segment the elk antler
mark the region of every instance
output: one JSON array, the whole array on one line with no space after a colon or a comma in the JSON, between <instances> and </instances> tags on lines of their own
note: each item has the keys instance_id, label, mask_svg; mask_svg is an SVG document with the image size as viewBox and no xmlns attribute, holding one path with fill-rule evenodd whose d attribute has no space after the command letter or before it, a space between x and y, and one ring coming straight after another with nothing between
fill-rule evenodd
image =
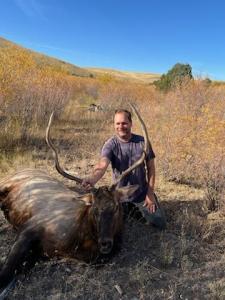
<instances>
[{"instance_id":1,"label":"elk antler","mask_svg":"<svg viewBox=\"0 0 225 300\"><path fill-rule=\"evenodd\" d=\"M135 115L140 123L143 132L144 140L144 147L143 152L140 158L131 166L126 170L118 177L117 178L113 184L112 187L114 187L126 176L132 171L140 165L142 164L146 156L149 151L149 147L150 143L147 132L147 129L144 122L141 117L139 113L133 104L129 103Z\"/></svg>"},{"instance_id":2,"label":"elk antler","mask_svg":"<svg viewBox=\"0 0 225 300\"><path fill-rule=\"evenodd\" d=\"M55 160L55 166L57 171L64 177L68 179L73 180L79 183L82 183L82 179L79 178L75 176L69 174L62 169L59 163L57 151L52 142L50 136L50 129L54 113L55 112L52 112L50 117L48 125L46 131L46 141L49 147L52 149L54 158Z\"/></svg>"}]
</instances>

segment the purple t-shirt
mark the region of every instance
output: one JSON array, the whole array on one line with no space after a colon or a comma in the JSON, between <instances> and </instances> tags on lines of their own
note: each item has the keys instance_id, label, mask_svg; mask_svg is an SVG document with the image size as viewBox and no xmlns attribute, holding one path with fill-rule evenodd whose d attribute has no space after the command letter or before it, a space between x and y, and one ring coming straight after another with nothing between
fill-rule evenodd
<instances>
[{"instance_id":1,"label":"purple t-shirt","mask_svg":"<svg viewBox=\"0 0 225 300\"><path fill-rule=\"evenodd\" d=\"M113 179L117 178L120 174L128 168L140 158L143 152L144 142L144 138L139 135L132 134L131 138L129 142L123 142L116 136L111 137L110 139L106 141L102 149L101 153L101 157L105 157L109 159L111 163L113 174ZM146 171L145 164L143 163L136 168L130 173L122 179L118 185L121 186L126 186L135 184L139 184L139 188L130 198L129 196L129 201L140 202L144 200L146 195L147 189L147 184ZM155 155L151 147L149 147L149 153L147 154L146 161L153 159Z\"/></svg>"}]
</instances>

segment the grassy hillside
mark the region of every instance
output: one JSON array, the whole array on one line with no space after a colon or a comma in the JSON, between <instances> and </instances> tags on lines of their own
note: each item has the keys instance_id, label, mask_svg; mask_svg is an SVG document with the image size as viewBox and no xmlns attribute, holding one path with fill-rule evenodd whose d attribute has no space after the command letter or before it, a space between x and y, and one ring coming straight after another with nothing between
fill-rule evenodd
<instances>
[{"instance_id":1,"label":"grassy hillside","mask_svg":"<svg viewBox=\"0 0 225 300\"><path fill-rule=\"evenodd\" d=\"M118 80L125 80L130 82L145 83L150 83L154 81L159 79L161 75L159 74L150 73L132 72L117 70L101 68L82 68L61 60L24 48L12 42L0 37L0 52L2 48L10 48L17 47L15 48L26 50L31 53L34 59L39 66L49 66L54 68L60 71L66 72L66 73L74 76L87 77L93 76L96 77L100 77L106 75L112 76Z\"/></svg>"},{"instance_id":2,"label":"grassy hillside","mask_svg":"<svg viewBox=\"0 0 225 300\"><path fill-rule=\"evenodd\" d=\"M61 60L52 57L27 49L5 39L0 37L0 50L1 52L2 48L6 48L10 49L14 48L26 50L30 53L37 64L41 67L43 66L46 67L48 66L60 71L62 71L70 75L84 77L88 77L92 74L87 70Z\"/></svg>"},{"instance_id":3,"label":"grassy hillside","mask_svg":"<svg viewBox=\"0 0 225 300\"><path fill-rule=\"evenodd\" d=\"M116 78L121 80L125 80L131 82L147 83L151 83L154 81L159 79L161 75L159 74L150 73L132 72L118 70L103 68L87 68L87 70L97 76L97 77L100 76L108 75Z\"/></svg>"}]
</instances>

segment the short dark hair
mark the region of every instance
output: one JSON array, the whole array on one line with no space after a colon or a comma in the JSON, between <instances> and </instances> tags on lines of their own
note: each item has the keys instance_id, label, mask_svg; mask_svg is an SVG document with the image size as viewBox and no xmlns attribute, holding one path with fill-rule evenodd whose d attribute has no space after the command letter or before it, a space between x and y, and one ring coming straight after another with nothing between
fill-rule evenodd
<instances>
[{"instance_id":1,"label":"short dark hair","mask_svg":"<svg viewBox=\"0 0 225 300\"><path fill-rule=\"evenodd\" d=\"M115 109L114 118L115 116L115 115L119 113L123 113L126 114L129 121L132 122L132 119L131 112L125 109L117 109L116 111Z\"/></svg>"}]
</instances>

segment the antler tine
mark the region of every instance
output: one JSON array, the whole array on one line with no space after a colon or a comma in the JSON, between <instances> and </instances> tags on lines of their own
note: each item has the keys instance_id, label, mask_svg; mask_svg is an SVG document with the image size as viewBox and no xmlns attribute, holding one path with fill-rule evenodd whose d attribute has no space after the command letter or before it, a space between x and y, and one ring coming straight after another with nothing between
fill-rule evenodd
<instances>
[{"instance_id":1,"label":"antler tine","mask_svg":"<svg viewBox=\"0 0 225 300\"><path fill-rule=\"evenodd\" d=\"M57 171L64 177L71 180L76 181L78 183L82 183L82 179L79 178L70 174L69 174L62 169L59 163L57 150L56 149L51 140L50 134L50 130L54 114L54 110L51 114L46 131L46 141L49 147L52 149L55 162L55 166Z\"/></svg>"},{"instance_id":2,"label":"antler tine","mask_svg":"<svg viewBox=\"0 0 225 300\"><path fill-rule=\"evenodd\" d=\"M132 109L132 110L140 123L142 130L144 138L144 147L143 152L140 158L131 166L120 175L115 181L112 186L113 187L117 185L120 181L132 171L140 165L142 164L146 156L149 151L149 146L150 144L147 132L147 130L146 126L139 113L133 104L129 103L129 104Z\"/></svg>"}]
</instances>

